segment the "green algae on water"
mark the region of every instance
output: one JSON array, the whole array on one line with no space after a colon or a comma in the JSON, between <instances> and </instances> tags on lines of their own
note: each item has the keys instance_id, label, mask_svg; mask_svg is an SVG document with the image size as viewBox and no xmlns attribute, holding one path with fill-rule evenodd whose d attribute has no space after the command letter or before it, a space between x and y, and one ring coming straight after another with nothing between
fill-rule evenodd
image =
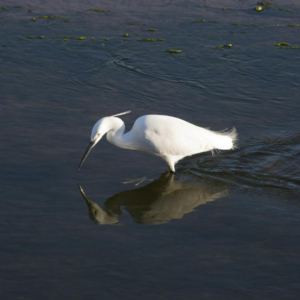
<instances>
[{"instance_id":1,"label":"green algae on water","mask_svg":"<svg viewBox=\"0 0 300 300\"><path fill-rule=\"evenodd\" d=\"M262 6L258 6L253 9L257 12L261 12L263 8Z\"/></svg>"},{"instance_id":2,"label":"green algae on water","mask_svg":"<svg viewBox=\"0 0 300 300\"><path fill-rule=\"evenodd\" d=\"M77 37L76 40L86 40L86 37Z\"/></svg>"},{"instance_id":3,"label":"green algae on water","mask_svg":"<svg viewBox=\"0 0 300 300\"><path fill-rule=\"evenodd\" d=\"M28 10L28 13L34 13L34 10Z\"/></svg>"},{"instance_id":4,"label":"green algae on water","mask_svg":"<svg viewBox=\"0 0 300 300\"><path fill-rule=\"evenodd\" d=\"M157 30L155 29L146 29L148 30L146 31L157 32Z\"/></svg>"},{"instance_id":5,"label":"green algae on water","mask_svg":"<svg viewBox=\"0 0 300 300\"><path fill-rule=\"evenodd\" d=\"M88 9L88 11L99 12L111 12L109 10L97 9Z\"/></svg>"},{"instance_id":6,"label":"green algae on water","mask_svg":"<svg viewBox=\"0 0 300 300\"><path fill-rule=\"evenodd\" d=\"M285 42L280 42L274 45L275 46L290 46L290 44Z\"/></svg>"},{"instance_id":7,"label":"green algae on water","mask_svg":"<svg viewBox=\"0 0 300 300\"><path fill-rule=\"evenodd\" d=\"M105 38L105 41L109 41L110 39L109 38Z\"/></svg>"},{"instance_id":8,"label":"green algae on water","mask_svg":"<svg viewBox=\"0 0 300 300\"><path fill-rule=\"evenodd\" d=\"M167 49L169 50L165 50L165 52L172 53L172 54L175 53L181 53L181 50Z\"/></svg>"},{"instance_id":9,"label":"green algae on water","mask_svg":"<svg viewBox=\"0 0 300 300\"><path fill-rule=\"evenodd\" d=\"M228 9L226 8L222 8L223 11L226 11Z\"/></svg>"},{"instance_id":10,"label":"green algae on water","mask_svg":"<svg viewBox=\"0 0 300 300\"><path fill-rule=\"evenodd\" d=\"M129 37L129 35L130 34L126 33L125 32L124 37Z\"/></svg>"},{"instance_id":11,"label":"green algae on water","mask_svg":"<svg viewBox=\"0 0 300 300\"><path fill-rule=\"evenodd\" d=\"M36 21L36 18L31 18L31 21Z\"/></svg>"},{"instance_id":12,"label":"green algae on water","mask_svg":"<svg viewBox=\"0 0 300 300\"><path fill-rule=\"evenodd\" d=\"M216 47L216 49L227 48L231 48L232 46L232 44L228 44L224 45L220 45Z\"/></svg>"},{"instance_id":13,"label":"green algae on water","mask_svg":"<svg viewBox=\"0 0 300 300\"><path fill-rule=\"evenodd\" d=\"M67 39L71 39L73 37L69 36L65 36L62 38Z\"/></svg>"},{"instance_id":14,"label":"green algae on water","mask_svg":"<svg viewBox=\"0 0 300 300\"><path fill-rule=\"evenodd\" d=\"M290 46L282 47L284 46L280 47L280 49L299 49L300 47L298 46L294 46L288 47Z\"/></svg>"},{"instance_id":15,"label":"green algae on water","mask_svg":"<svg viewBox=\"0 0 300 300\"><path fill-rule=\"evenodd\" d=\"M71 20L67 19L65 20L63 21L65 22L69 22L67 23L73 22Z\"/></svg>"},{"instance_id":16,"label":"green algae on water","mask_svg":"<svg viewBox=\"0 0 300 300\"><path fill-rule=\"evenodd\" d=\"M299 27L300 25L298 24L290 24L285 26L289 27Z\"/></svg>"},{"instance_id":17,"label":"green algae on water","mask_svg":"<svg viewBox=\"0 0 300 300\"><path fill-rule=\"evenodd\" d=\"M143 39L139 39L138 41L152 42L159 41L164 41L164 39L160 38L147 38Z\"/></svg>"},{"instance_id":18,"label":"green algae on water","mask_svg":"<svg viewBox=\"0 0 300 300\"><path fill-rule=\"evenodd\" d=\"M5 7L4 6L0 6L0 9L5 10Z\"/></svg>"},{"instance_id":19,"label":"green algae on water","mask_svg":"<svg viewBox=\"0 0 300 300\"><path fill-rule=\"evenodd\" d=\"M46 38L43 36L37 36L37 38L42 39Z\"/></svg>"},{"instance_id":20,"label":"green algae on water","mask_svg":"<svg viewBox=\"0 0 300 300\"><path fill-rule=\"evenodd\" d=\"M196 20L193 22L198 23L205 23L205 20Z\"/></svg>"},{"instance_id":21,"label":"green algae on water","mask_svg":"<svg viewBox=\"0 0 300 300\"><path fill-rule=\"evenodd\" d=\"M235 26L239 26L239 23L233 23L230 25Z\"/></svg>"},{"instance_id":22,"label":"green algae on water","mask_svg":"<svg viewBox=\"0 0 300 300\"><path fill-rule=\"evenodd\" d=\"M35 37L33 36L28 36L25 38L32 39Z\"/></svg>"}]
</instances>

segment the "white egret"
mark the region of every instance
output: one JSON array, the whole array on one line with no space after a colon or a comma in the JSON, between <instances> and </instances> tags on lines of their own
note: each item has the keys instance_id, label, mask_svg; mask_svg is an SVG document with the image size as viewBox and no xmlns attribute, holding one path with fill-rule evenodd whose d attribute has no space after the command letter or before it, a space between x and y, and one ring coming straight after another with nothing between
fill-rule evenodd
<instances>
[{"instance_id":1,"label":"white egret","mask_svg":"<svg viewBox=\"0 0 300 300\"><path fill-rule=\"evenodd\" d=\"M131 130L124 134L125 128L124 123L118 116L130 113L130 111L108 117L101 118L94 126L92 130L90 143L85 153L79 166L80 168L93 147L94 147L106 133L107 140L114 145L122 148L143 151L157 156L166 161L170 168L171 172L175 172L175 164L184 157L208 151L233 149L237 139L237 134L235 128L229 131L217 132L202 128L175 117L160 115L147 115L139 117L135 122Z\"/></svg>"}]
</instances>

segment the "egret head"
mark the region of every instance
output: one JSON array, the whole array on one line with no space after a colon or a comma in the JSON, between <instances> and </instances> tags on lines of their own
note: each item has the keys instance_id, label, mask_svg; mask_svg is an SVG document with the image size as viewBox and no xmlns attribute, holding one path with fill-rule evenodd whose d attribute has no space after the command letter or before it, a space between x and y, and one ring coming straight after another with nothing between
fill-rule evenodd
<instances>
[{"instance_id":1,"label":"egret head","mask_svg":"<svg viewBox=\"0 0 300 300\"><path fill-rule=\"evenodd\" d=\"M107 123L106 121L107 117L105 117L97 121L92 130L91 135L90 142L87 148L85 153L84 153L83 157L79 166L79 170L86 159L88 155L94 146L100 141L104 134L108 131L107 128Z\"/></svg>"},{"instance_id":2,"label":"egret head","mask_svg":"<svg viewBox=\"0 0 300 300\"><path fill-rule=\"evenodd\" d=\"M110 129L110 124L109 119L110 121L111 117L104 117L97 121L92 130L90 142L83 157L79 166L79 170L86 159L88 155L93 148L101 139L111 128ZM114 117L130 113L132 111L128 111L115 115L111 116Z\"/></svg>"}]
</instances>

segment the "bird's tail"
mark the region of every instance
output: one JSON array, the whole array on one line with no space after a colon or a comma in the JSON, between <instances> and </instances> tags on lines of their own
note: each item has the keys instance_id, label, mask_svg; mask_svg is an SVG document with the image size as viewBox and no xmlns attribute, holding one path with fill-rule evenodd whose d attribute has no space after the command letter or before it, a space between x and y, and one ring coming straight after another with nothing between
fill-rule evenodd
<instances>
[{"instance_id":1,"label":"bird's tail","mask_svg":"<svg viewBox=\"0 0 300 300\"><path fill-rule=\"evenodd\" d=\"M214 142L215 149L224 150L228 150L233 149L237 147L237 137L238 135L235 128L230 129L232 130L226 132L226 131L216 133L216 134L213 139L213 144Z\"/></svg>"}]
</instances>

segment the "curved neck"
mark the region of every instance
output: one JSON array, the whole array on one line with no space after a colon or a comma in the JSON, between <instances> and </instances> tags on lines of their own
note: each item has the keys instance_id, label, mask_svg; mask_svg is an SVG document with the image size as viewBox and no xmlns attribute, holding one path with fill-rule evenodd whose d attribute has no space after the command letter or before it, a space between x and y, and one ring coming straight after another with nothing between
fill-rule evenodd
<instances>
[{"instance_id":1,"label":"curved neck","mask_svg":"<svg viewBox=\"0 0 300 300\"><path fill-rule=\"evenodd\" d=\"M108 129L106 137L109 142L119 147L123 148L123 145L122 136L125 130L125 126L123 121L119 118L115 117L110 117L107 122L108 124L107 129Z\"/></svg>"}]
</instances>

